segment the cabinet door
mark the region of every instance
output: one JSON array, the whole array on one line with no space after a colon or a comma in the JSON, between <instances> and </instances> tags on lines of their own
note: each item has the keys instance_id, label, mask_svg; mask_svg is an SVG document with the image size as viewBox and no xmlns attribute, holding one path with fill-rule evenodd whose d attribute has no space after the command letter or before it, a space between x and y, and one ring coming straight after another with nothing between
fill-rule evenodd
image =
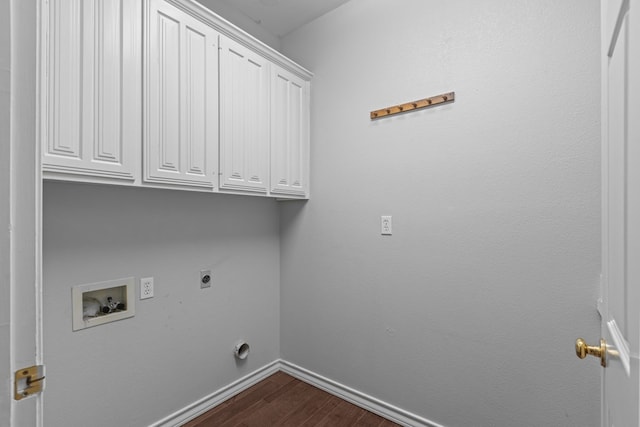
<instances>
[{"instance_id":1,"label":"cabinet door","mask_svg":"<svg viewBox=\"0 0 640 427\"><path fill-rule=\"evenodd\" d=\"M134 180L139 157L141 136L141 75L142 7L140 2L124 0L51 0L43 2L41 23L43 37L41 119L42 163L45 177L56 174L89 176L115 179Z\"/></svg>"},{"instance_id":2,"label":"cabinet door","mask_svg":"<svg viewBox=\"0 0 640 427\"><path fill-rule=\"evenodd\" d=\"M267 193L268 188L269 152L269 110L268 97L269 86L268 61L236 42L222 36L220 40L221 46L220 64L221 136L220 146L221 164L221 189Z\"/></svg>"},{"instance_id":3,"label":"cabinet door","mask_svg":"<svg viewBox=\"0 0 640 427\"><path fill-rule=\"evenodd\" d=\"M302 79L272 64L271 118L271 193L282 195L306 196L308 189L309 149L309 82Z\"/></svg>"},{"instance_id":4,"label":"cabinet door","mask_svg":"<svg viewBox=\"0 0 640 427\"><path fill-rule=\"evenodd\" d=\"M217 184L218 148L218 33L206 24L164 1L150 0L146 4L145 49L145 94L144 177L147 182L178 185L215 188Z\"/></svg>"}]
</instances>

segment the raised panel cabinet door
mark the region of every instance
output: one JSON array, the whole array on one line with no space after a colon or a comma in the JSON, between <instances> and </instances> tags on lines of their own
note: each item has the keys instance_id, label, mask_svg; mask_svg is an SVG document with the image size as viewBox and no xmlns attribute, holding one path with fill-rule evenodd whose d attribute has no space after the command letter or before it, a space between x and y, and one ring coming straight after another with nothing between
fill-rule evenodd
<instances>
[{"instance_id":1,"label":"raised panel cabinet door","mask_svg":"<svg viewBox=\"0 0 640 427\"><path fill-rule=\"evenodd\" d=\"M221 109L220 113L221 139L220 143L221 189L264 193L268 192L269 148L269 80L268 61L231 39L220 36L220 101Z\"/></svg>"},{"instance_id":2,"label":"raised panel cabinet door","mask_svg":"<svg viewBox=\"0 0 640 427\"><path fill-rule=\"evenodd\" d=\"M270 190L272 194L298 196L307 196L308 191L309 147L309 82L304 80L272 64L271 93L271 183Z\"/></svg>"},{"instance_id":3,"label":"raised panel cabinet door","mask_svg":"<svg viewBox=\"0 0 640 427\"><path fill-rule=\"evenodd\" d=\"M218 165L218 33L209 26L165 1L150 0L146 2L145 17L145 108L144 163L144 178L146 182L187 186L205 187L215 189L218 181L217 169Z\"/></svg>"},{"instance_id":4,"label":"raised panel cabinet door","mask_svg":"<svg viewBox=\"0 0 640 427\"><path fill-rule=\"evenodd\" d=\"M42 32L43 36L41 110L42 165L46 176L77 175L133 181L137 175L141 137L141 76L142 6L140 2L125 0L52 0L42 3Z\"/></svg>"}]
</instances>

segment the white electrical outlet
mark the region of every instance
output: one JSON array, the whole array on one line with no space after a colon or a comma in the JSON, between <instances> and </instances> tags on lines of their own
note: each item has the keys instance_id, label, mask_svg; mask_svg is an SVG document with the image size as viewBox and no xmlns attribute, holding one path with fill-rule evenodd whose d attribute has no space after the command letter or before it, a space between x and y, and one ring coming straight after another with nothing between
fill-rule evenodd
<instances>
[{"instance_id":1,"label":"white electrical outlet","mask_svg":"<svg viewBox=\"0 0 640 427\"><path fill-rule=\"evenodd\" d=\"M384 235L392 235L392 216L381 216L381 234Z\"/></svg>"},{"instance_id":2,"label":"white electrical outlet","mask_svg":"<svg viewBox=\"0 0 640 427\"><path fill-rule=\"evenodd\" d=\"M141 278L140 281L140 300L144 299L151 298L154 296L154 281L153 277L148 277L146 278Z\"/></svg>"}]
</instances>

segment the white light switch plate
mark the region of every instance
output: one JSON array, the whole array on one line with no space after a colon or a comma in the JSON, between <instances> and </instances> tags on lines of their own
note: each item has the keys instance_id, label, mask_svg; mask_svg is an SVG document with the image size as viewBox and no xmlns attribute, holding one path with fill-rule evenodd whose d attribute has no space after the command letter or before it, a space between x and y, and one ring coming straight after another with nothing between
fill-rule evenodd
<instances>
[{"instance_id":1,"label":"white light switch plate","mask_svg":"<svg viewBox=\"0 0 640 427\"><path fill-rule=\"evenodd\" d=\"M384 235L392 235L392 216L381 216L381 234Z\"/></svg>"}]
</instances>

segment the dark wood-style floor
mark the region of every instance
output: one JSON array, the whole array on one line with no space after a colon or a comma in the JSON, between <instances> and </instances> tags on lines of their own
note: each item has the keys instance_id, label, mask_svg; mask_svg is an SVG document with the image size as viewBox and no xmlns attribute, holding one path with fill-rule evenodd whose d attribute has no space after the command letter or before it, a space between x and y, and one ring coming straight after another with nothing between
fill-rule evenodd
<instances>
[{"instance_id":1,"label":"dark wood-style floor","mask_svg":"<svg viewBox=\"0 0 640 427\"><path fill-rule=\"evenodd\" d=\"M256 426L260 427L283 426L299 427L316 426L344 427L357 426L386 427L399 426L394 423L323 391L282 372L278 372L221 404L210 411L184 425L183 427L245 427Z\"/></svg>"}]
</instances>

